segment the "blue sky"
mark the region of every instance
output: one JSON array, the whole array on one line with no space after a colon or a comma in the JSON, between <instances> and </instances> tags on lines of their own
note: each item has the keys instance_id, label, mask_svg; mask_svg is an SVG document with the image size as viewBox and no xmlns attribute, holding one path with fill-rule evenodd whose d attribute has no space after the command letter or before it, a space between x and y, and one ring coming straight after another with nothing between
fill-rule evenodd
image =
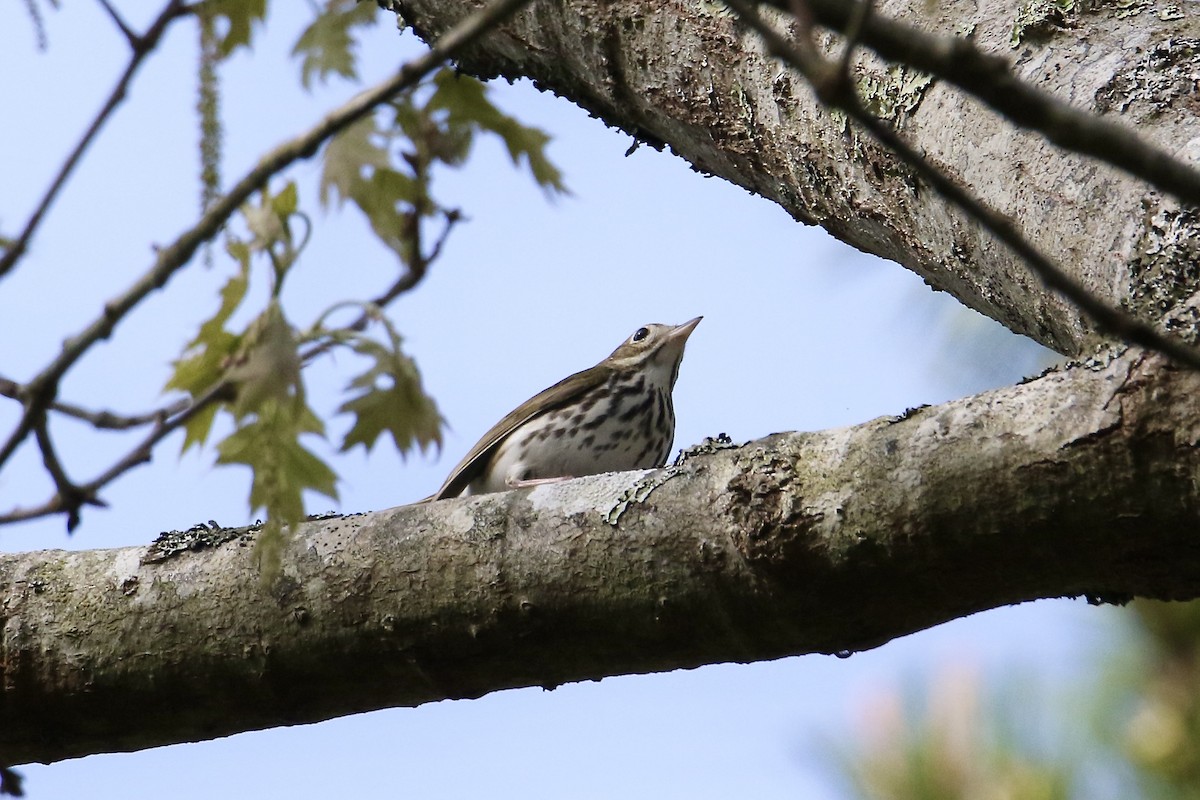
<instances>
[{"instance_id":1,"label":"blue sky","mask_svg":"<svg viewBox=\"0 0 1200 800\"><path fill-rule=\"evenodd\" d=\"M522 84L493 86L496 104L555 137L549 151L574 194L550 203L494 142L482 142L465 169L440 174L434 191L469 215L422 286L394 305L392 315L450 426L441 455L400 457L385 446L332 457L342 478L340 512L382 509L424 497L492 422L541 388L604 357L638 325L706 316L689 343L676 393L678 448L724 431L739 442L777 432L849 425L1016 380L1037 366L1036 358L897 265L860 254L736 187L691 171L685 161L644 147L625 158L630 141L570 104ZM956 664L977 668L986 679L1025 674L1052 695L1090 679L1090 666L1116 630L1114 613L1058 600L995 611L935 628L845 660L813 656L498 694L122 755L105 755L24 770L32 798L209 797L232 789L235 796L590 797L839 797L822 743L851 736L871 700ZM185 22L168 37L58 203L19 271L0 282L0 341L6 341L0 375L26 379L111 296L150 266L152 244L170 241L194 216L198 199L194 102L195 31ZM0 231L15 230L124 65L124 46L94 3L48 14L49 53L37 54L23 11L13 4L0 27L0 102L18 122L0 129ZM0 550L113 547L148 543L160 531L212 519L231 526L248 521L246 472L213 468L211 450L179 457L175 438L105 494L110 510L88 511L73 538L58 519L0 529ZM156 404L171 360L214 307L224 265L209 271L197 262L125 322L66 382L63 397L87 405L135 412ZM264 151L354 91L339 83L304 94L287 53L304 21L304 4L278 4L267 37L223 70L227 181L239 175ZM289 282L289 314L302 326L338 299L373 296L393 278L398 265L352 213L315 213L316 160L292 170L318 225L301 270ZM65 421L54 428L72 474L86 479L123 447ZM40 500L48 489L36 454L26 447L0 477L0 506ZM384 23L364 42L364 74L381 78L419 46ZM316 408L330 414L348 374L343 363L325 363L305 378ZM16 409L4 403L0 419L7 431ZM332 504L315 497L309 510L326 511Z\"/></svg>"}]
</instances>

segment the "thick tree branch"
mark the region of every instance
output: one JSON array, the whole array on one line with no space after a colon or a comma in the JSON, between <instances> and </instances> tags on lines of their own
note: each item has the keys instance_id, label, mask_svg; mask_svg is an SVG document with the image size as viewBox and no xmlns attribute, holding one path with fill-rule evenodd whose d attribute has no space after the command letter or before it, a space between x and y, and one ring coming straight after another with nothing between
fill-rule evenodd
<instances>
[{"instance_id":1,"label":"thick tree branch","mask_svg":"<svg viewBox=\"0 0 1200 800\"><path fill-rule=\"evenodd\" d=\"M965 90L1016 125L1039 133L1056 146L1112 164L1189 204L1200 205L1200 169L1141 138L1129 127L1081 110L1014 77L1009 59L980 50L969 38L932 35L913 26L872 13L857 34L857 40L886 59L916 67ZM865 4L862 0L804 0L817 22L841 33L850 30ZM754 0L754 5L769 5L788 12L795 0Z\"/></svg>"},{"instance_id":2,"label":"thick tree branch","mask_svg":"<svg viewBox=\"0 0 1200 800\"><path fill-rule=\"evenodd\" d=\"M807 85L775 67L755 34L731 16L702 6L645 0L575 0L562 4L542 4L506 25L506 35L464 51L461 67L481 76L530 77L645 141L667 145L698 168L770 198L803 221L816 223L860 249L898 261L979 311L1065 354L1087 352L1098 339L1095 327L1069 304L1043 290L1021 261L963 213L934 193L925 192L911 169L873 141L848 128L845 117L822 108ZM1200 277L1176 271L1170 283L1149 284L1167 266L1162 228L1192 230L1176 203L1118 170L1057 150L1042 135L1023 132L945 83L871 57L855 65L855 80L873 89L888 121L932 163L1018 225L1025 238L1065 268L1067 275L1107 305L1123 307L1152 327L1200 291ZM1078 13L1078 29L1024 48L1009 65L1016 7L993 0L926 13L923 0L878 0L879 13L864 24L860 40L891 58L904 55L885 18L906 30L916 23L935 31L923 34L942 46L969 30L976 74L955 76L1000 105L1017 96L1049 137L1183 192L1195 168L1163 156L1200 137L1200 122L1189 103L1176 103L1164 114L1143 77L1145 55L1125 46L1130 36L1169 37L1173 25L1147 14L1133 21L1106 7ZM467 11L469 0L402 0L402 16L423 36L432 37ZM1112 93L1134 99L1113 104L1145 141L1163 143L1162 151L1134 147L1126 126L1087 113ZM919 38L910 65L954 71L955 48L936 48ZM842 29L857 5L823 1L813 6L818 21ZM840 49L842 37L823 33L819 45L825 56ZM1189 61L1177 66L1183 81Z\"/></svg>"},{"instance_id":3,"label":"thick tree branch","mask_svg":"<svg viewBox=\"0 0 1200 800\"><path fill-rule=\"evenodd\" d=\"M222 197L212 203L197 224L159 251L154 265L123 294L105 304L102 314L77 335L68 339L58 357L26 384L25 408L16 427L0 447L0 467L4 464L30 432L41 422L49 405L53 402L62 377L93 345L109 336L124 316L153 291L160 288L189 261L200 245L215 235L238 208L275 175L296 161L312 156L328 139L371 112L379 105L413 86L457 51L481 36L529 0L496 0L492 4L469 16L439 39L428 52L406 64L391 78L359 94L304 133L278 146L267 154Z\"/></svg>"},{"instance_id":4,"label":"thick tree branch","mask_svg":"<svg viewBox=\"0 0 1200 800\"><path fill-rule=\"evenodd\" d=\"M918 176L1017 254L1048 288L1058 293L1086 315L1102 330L1125 342L1156 350L1170 357L1180 365L1200 370L1200 352L1165 334L1116 307L1104 303L1024 237L1012 220L989 207L968 190L923 157L888 125L869 113L862 103L849 71L852 43L871 21L869 1L857 4L861 15L848 22L853 34L838 65L825 59L817 50L808 25L802 23L800 35L792 42L774 30L757 12L757 3L750 0L723 0L762 37L769 50L785 63L801 72L827 106L842 111L915 170ZM810 11L806 0L792 0L798 19Z\"/></svg>"},{"instance_id":5,"label":"thick tree branch","mask_svg":"<svg viewBox=\"0 0 1200 800\"><path fill-rule=\"evenodd\" d=\"M1037 598L1084 594L1101 601L1138 595L1180 599L1200 596L1200 490L1193 477L1200 468L1200 375L1133 351L995 392L850 428L807 434L781 434L737 448L696 456L663 471L600 476L554 486L316 521L300 527L282 555L282 578L264 587L246 536L205 526L150 548L0 555L0 762L50 761L96 752L134 749L443 698L473 697L500 689L810 652L853 652L974 611Z\"/></svg>"}]
</instances>

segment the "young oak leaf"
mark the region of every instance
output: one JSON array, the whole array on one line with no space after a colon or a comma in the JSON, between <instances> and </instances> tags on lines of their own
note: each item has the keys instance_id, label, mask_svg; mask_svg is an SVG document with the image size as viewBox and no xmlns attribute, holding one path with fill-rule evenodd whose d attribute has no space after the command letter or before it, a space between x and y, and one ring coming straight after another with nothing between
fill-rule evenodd
<instances>
[{"instance_id":1,"label":"young oak leaf","mask_svg":"<svg viewBox=\"0 0 1200 800\"><path fill-rule=\"evenodd\" d=\"M239 418L258 410L269 401L283 403L293 396L302 397L301 366L297 342L293 328L287 321L278 300L273 299L260 317L255 320L242 338L242 346L237 354L232 357L226 367L225 376L235 387L236 397L231 411Z\"/></svg>"},{"instance_id":2,"label":"young oak leaf","mask_svg":"<svg viewBox=\"0 0 1200 800\"><path fill-rule=\"evenodd\" d=\"M391 349L373 340L361 338L351 343L351 347L360 354L375 361L372 366L349 383L347 391L358 390L358 394L338 408L338 413L354 414L355 422L346 435L340 449L344 452L361 443L369 452L379 437L385 431L391 435L398 451L403 455L418 447L423 452L432 445L442 446L441 431L443 420L433 400L424 392L419 373L413 361L401 351L399 337L390 330L392 341Z\"/></svg>"},{"instance_id":3,"label":"young oak leaf","mask_svg":"<svg viewBox=\"0 0 1200 800\"><path fill-rule=\"evenodd\" d=\"M502 139L514 164L519 165L524 157L536 182L549 193L568 193L560 172L545 155L544 150L550 138L544 131L524 125L502 112L488 100L486 85L469 76L444 69L434 76L435 92L430 98L426 107L430 111L445 110L449 127L474 126L481 130L490 131Z\"/></svg>"},{"instance_id":4,"label":"young oak leaf","mask_svg":"<svg viewBox=\"0 0 1200 800\"><path fill-rule=\"evenodd\" d=\"M293 56L301 56L301 82L305 89L310 89L314 76L324 83L332 73L351 80L357 79L356 58L357 43L352 32L353 28L370 26L376 23L376 8L373 3L354 0L327 0L324 7L297 40L292 52Z\"/></svg>"},{"instance_id":5,"label":"young oak leaf","mask_svg":"<svg viewBox=\"0 0 1200 800\"><path fill-rule=\"evenodd\" d=\"M389 168L375 169L370 179L359 181L352 190L351 198L367 218L372 230L384 245L400 256L404 263L411 264L415 260L413 226L415 218L411 210L418 194L417 180Z\"/></svg>"},{"instance_id":6,"label":"young oak leaf","mask_svg":"<svg viewBox=\"0 0 1200 800\"><path fill-rule=\"evenodd\" d=\"M329 144L325 151L320 188L320 202L327 207L335 201L339 204L349 199L362 211L371 227L382 243L410 264L414 262L412 223L412 212L423 192L416 179L393 168L387 150L375 141L380 134L373 119L366 119L348 129Z\"/></svg>"},{"instance_id":7,"label":"young oak leaf","mask_svg":"<svg viewBox=\"0 0 1200 800\"><path fill-rule=\"evenodd\" d=\"M353 196L357 185L364 180L364 171L369 168L373 170L390 168L391 162L387 150L375 140L379 133L374 115L368 116L352 125L332 139L324 149L322 171L319 187L319 198L322 205L328 207L335 202L340 203Z\"/></svg>"},{"instance_id":8,"label":"young oak leaf","mask_svg":"<svg viewBox=\"0 0 1200 800\"><path fill-rule=\"evenodd\" d=\"M304 519L303 491L311 490L337 500L337 476L331 468L301 444L300 436L305 433L323 435L323 424L301 399L294 397L283 401L267 400L259 407L251 421L245 424L217 445L217 464L242 464L251 468L253 476L250 497L251 512L264 510L269 518L290 526Z\"/></svg>"},{"instance_id":9,"label":"young oak leaf","mask_svg":"<svg viewBox=\"0 0 1200 800\"><path fill-rule=\"evenodd\" d=\"M241 346L242 337L227 330L225 325L244 299L248 288L249 250L243 243L230 241L226 248L240 264L240 271L228 280L220 291L220 305L215 314L201 325L197 334L188 344L182 357L173 363L173 371L164 389L185 391L194 399L213 387L223 378L227 364ZM185 434L182 452L186 452L192 445L201 446L207 439L218 408L217 404L210 404L207 408L190 418L184 426Z\"/></svg>"},{"instance_id":10,"label":"young oak leaf","mask_svg":"<svg viewBox=\"0 0 1200 800\"><path fill-rule=\"evenodd\" d=\"M291 235L287 221L298 209L298 192L294 181L289 181L277 195L271 195L266 189L262 192L260 205L245 204L241 209L242 217L253 238L248 244L251 251L261 251L269 249L277 242L289 242Z\"/></svg>"},{"instance_id":11,"label":"young oak leaf","mask_svg":"<svg viewBox=\"0 0 1200 800\"><path fill-rule=\"evenodd\" d=\"M217 47L218 53L222 58L227 57L239 46L251 47L255 22L261 23L265 21L267 6L266 0L205 0L197 6L196 13L213 19L222 18L226 19L224 35L219 38Z\"/></svg>"}]
</instances>

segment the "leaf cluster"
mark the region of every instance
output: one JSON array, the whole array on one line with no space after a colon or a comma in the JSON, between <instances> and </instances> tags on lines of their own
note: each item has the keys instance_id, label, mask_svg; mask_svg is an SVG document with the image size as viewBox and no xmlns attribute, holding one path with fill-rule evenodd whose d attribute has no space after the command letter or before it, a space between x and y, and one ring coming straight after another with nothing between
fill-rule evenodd
<instances>
[{"instance_id":1,"label":"leaf cluster","mask_svg":"<svg viewBox=\"0 0 1200 800\"><path fill-rule=\"evenodd\" d=\"M301 255L312 228L293 182L241 210L242 237L227 231L223 248L237 267L220 291L218 306L176 362L167 389L186 392L198 408L186 423L183 450L207 443L219 416L226 415L234 431L216 444L218 463L247 465L253 471L250 508L266 512L269 529L302 519L305 489L336 499L336 474L302 442L307 437L325 437L324 426L305 398L302 367L317 355L341 348L367 366L348 381L339 411L353 420L339 445L342 452L361 444L368 452L385 433L400 453L440 446L443 421L433 400L424 392L417 364L403 351L402 338L383 312L386 302L417 283L440 253L445 238L462 213L433 199L435 167L464 165L478 133L498 135L516 165L526 164L536 182L549 193L565 192L561 175L544 153L549 137L496 109L480 82L444 68L415 90L411 90L331 139L323 151L319 198L325 208L350 204L364 214L377 238L396 255L405 270L395 286L372 302L344 301L325 312L305 331L288 321L280 289ZM215 65L253 43L254 34L267 18L267 1L207 0L198 6L204 51L199 79L205 203L219 174L220 134ZM299 80L306 89L333 79L358 81L358 37L377 22L375 4L353 0L324 0L291 51L299 61ZM251 277L260 261L270 264L270 299L243 325L234 322L246 315ZM350 305L361 311L358 321L345 327L326 326L332 311ZM423 245L423 226L440 216L445 226L434 246Z\"/></svg>"},{"instance_id":2,"label":"leaf cluster","mask_svg":"<svg viewBox=\"0 0 1200 800\"><path fill-rule=\"evenodd\" d=\"M30 388L15 384L10 396L31 395L20 424L2 448L2 462L34 431L57 492L42 505L13 509L4 522L65 512L71 520L107 483L150 458L153 447L182 427L182 451L212 443L218 464L251 468L250 508L267 514L264 555L280 544L282 528L303 518L306 490L337 499L337 475L311 446L327 433L321 416L308 403L303 369L323 353L346 352L357 371L348 380L336 411L351 418L339 449L371 448L386 434L401 454L440 445L443 421L385 308L392 300L419 284L463 214L435 198L433 183L440 167L462 167L480 133L499 136L516 166L524 165L548 194L565 191L560 173L546 157L547 135L504 114L491 103L482 84L446 69L433 73L446 48L415 59L391 77L347 100L300 136L278 145L225 191L221 186L220 68L230 57L247 55L268 19L268 0L169 0L144 34L132 29L111 2L101 4L130 49L130 64L78 148L80 153L125 96L128 80L174 22L192 21L199 35L198 99L202 214L96 324ZM146 413L117 415L58 400L58 381L97 339L107 335L127 312L189 262L198 242L218 241L225 257L214 259L214 245L205 250L205 265L225 275L216 306L175 361L165 389L184 395ZM350 205L364 214L377 238L398 257L398 277L373 299L343 299L306 327L293 323L283 288L300 264L315 227L303 207L307 193L280 175L285 168L323 147L322 174L315 196L323 207ZM336 79L357 83L359 38L378 21L375 4L350 0L313 0L314 16L293 47L303 87ZM148 428L144 436L95 480L76 486L57 457L44 424L49 411L116 429ZM53 187L18 239L0 236L0 248L10 269L57 189ZM350 324L328 325L332 310L350 307L358 312ZM465 26L471 37L482 34L496 10ZM438 219L443 224L439 236L427 246L422 235Z\"/></svg>"},{"instance_id":3,"label":"leaf cluster","mask_svg":"<svg viewBox=\"0 0 1200 800\"><path fill-rule=\"evenodd\" d=\"M475 79L446 68L437 72L424 90L403 95L378 114L364 119L331 141L324 155L319 197L325 206L339 206L348 200L363 213L377 237L410 269L423 272L429 257L422 246L422 223L440 215L451 225L461 219L461 212L437 201L430 190L436 166L459 167L467 160L478 133L490 133L500 137L515 165L526 164L535 182L550 194L566 192L561 174L544 153L549 137L539 129L525 126L503 113L488 100L486 87Z\"/></svg>"},{"instance_id":4,"label":"leaf cluster","mask_svg":"<svg viewBox=\"0 0 1200 800\"><path fill-rule=\"evenodd\" d=\"M250 234L245 240L228 235L225 249L237 266L237 272L221 288L218 309L200 328L175 366L166 388L187 392L195 403L208 403L186 423L183 450L206 443L218 413L227 413L235 429L217 445L218 463L248 465L253 474L250 497L251 511L264 510L270 520L289 525L304 518L302 492L311 489L336 500L336 473L301 443L302 435L324 435L324 426L307 402L301 373L300 336L285 315L280 298L284 283L303 246L292 236L293 220L299 217L296 186L290 182L275 196L263 191L261 205L244 209L242 215ZM239 331L230 329L234 317L247 299L254 257L265 257L271 264L271 296L259 313Z\"/></svg>"}]
</instances>

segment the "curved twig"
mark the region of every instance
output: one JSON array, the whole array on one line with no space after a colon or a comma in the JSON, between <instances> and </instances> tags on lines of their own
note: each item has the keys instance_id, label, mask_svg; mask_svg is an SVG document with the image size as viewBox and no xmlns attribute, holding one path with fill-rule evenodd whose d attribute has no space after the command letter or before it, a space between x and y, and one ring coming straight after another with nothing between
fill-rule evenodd
<instances>
[{"instance_id":1,"label":"curved twig","mask_svg":"<svg viewBox=\"0 0 1200 800\"><path fill-rule=\"evenodd\" d=\"M124 99L131 81L144 60L156 47L171 22L187 13L181 0L170 0L144 34L137 37L124 28L133 52L125 70L110 93L108 98L62 166L20 233L0 257L0 279L8 273L25 252L33 235L50 206L87 149L107 120Z\"/></svg>"},{"instance_id":2,"label":"curved twig","mask_svg":"<svg viewBox=\"0 0 1200 800\"><path fill-rule=\"evenodd\" d=\"M382 309L398 297L416 287L424 277L430 265L439 257L453 227L463 219L460 211L456 210L443 211L445 226L428 255L421 254L419 240L413 249L418 252L413 265L382 294L369 302L366 307ZM306 364L330 350L335 344L334 340L327 339L310 348L301 354L301 362ZM373 315L368 311L363 311L356 320L345 327L350 331L359 332L363 331L371 321Z\"/></svg>"},{"instance_id":3,"label":"curved twig","mask_svg":"<svg viewBox=\"0 0 1200 800\"><path fill-rule=\"evenodd\" d=\"M53 479L56 489L55 497L59 499L61 508L68 515L67 532L73 531L80 521L80 510L85 503L102 507L106 505L91 493L76 484L67 476L49 436L48 426L44 418L35 428L35 434L43 459L43 464Z\"/></svg>"}]
</instances>

